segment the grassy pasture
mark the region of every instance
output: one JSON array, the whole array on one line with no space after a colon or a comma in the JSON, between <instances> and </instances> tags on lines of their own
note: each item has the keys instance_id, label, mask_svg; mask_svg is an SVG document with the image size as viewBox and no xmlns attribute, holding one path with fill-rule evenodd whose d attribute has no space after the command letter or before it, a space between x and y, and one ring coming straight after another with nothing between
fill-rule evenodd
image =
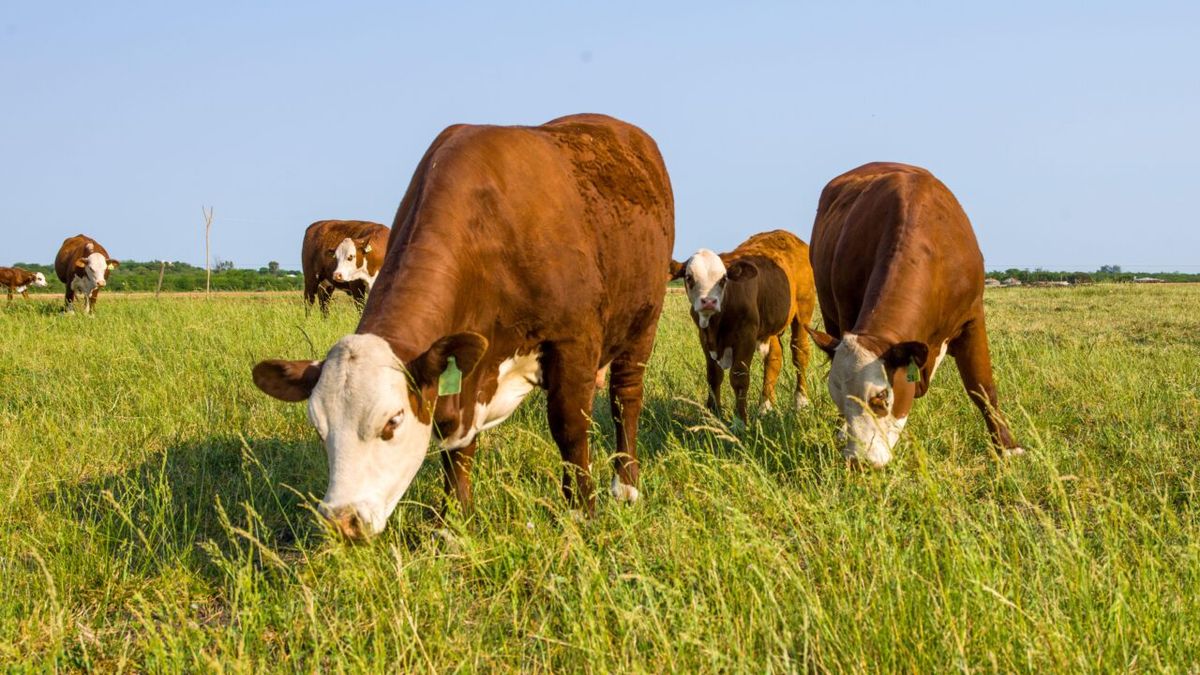
<instances>
[{"instance_id":1,"label":"grassy pasture","mask_svg":"<svg viewBox=\"0 0 1200 675\"><path fill-rule=\"evenodd\" d=\"M593 521L564 517L558 454L545 427L543 398L535 393L507 423L483 436L475 469L476 513L470 521L453 516L443 536L421 506L441 504L440 462L430 459L379 541L348 547L327 539L308 507L325 488L325 455L300 406L279 403L255 391L248 370L261 357L316 357L357 322L349 302L340 302L331 320L305 317L298 296L102 298L97 318L57 316L60 301L15 302L0 318L0 665L33 670L539 671L1187 671L1200 659L1200 286L989 290L990 333L1003 405L1028 455L1000 463L987 452L984 427L949 364L916 409L895 463L884 472L847 472L833 443L837 415L824 389L825 358L816 354L808 377L815 406L800 413L772 413L737 431L702 414L704 368L681 294L671 294L650 369L640 445L643 502L621 508L604 492ZM597 398L593 454L598 485L608 484L611 425L603 395Z\"/></svg>"}]
</instances>

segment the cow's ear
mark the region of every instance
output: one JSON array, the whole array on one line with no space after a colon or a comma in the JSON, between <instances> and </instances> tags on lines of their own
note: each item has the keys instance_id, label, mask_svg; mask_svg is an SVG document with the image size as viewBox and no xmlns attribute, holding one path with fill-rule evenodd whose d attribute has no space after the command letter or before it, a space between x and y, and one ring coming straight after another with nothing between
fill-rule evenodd
<instances>
[{"instance_id":1,"label":"cow's ear","mask_svg":"<svg viewBox=\"0 0 1200 675\"><path fill-rule=\"evenodd\" d=\"M910 341L894 344L880 356L888 368L893 369L905 367L914 362L919 369L925 364L928 354L928 346L921 342Z\"/></svg>"},{"instance_id":2,"label":"cow's ear","mask_svg":"<svg viewBox=\"0 0 1200 675\"><path fill-rule=\"evenodd\" d=\"M114 269L120 266L120 261L115 259L110 258L108 261L108 269Z\"/></svg>"},{"instance_id":3,"label":"cow's ear","mask_svg":"<svg viewBox=\"0 0 1200 675\"><path fill-rule=\"evenodd\" d=\"M840 344L841 340L826 333L814 329L806 325L805 329L809 334L816 345L821 349L832 359L836 350Z\"/></svg>"},{"instance_id":4,"label":"cow's ear","mask_svg":"<svg viewBox=\"0 0 1200 675\"><path fill-rule=\"evenodd\" d=\"M299 402L308 398L320 378L323 362L275 360L259 362L251 371L255 385L266 394L281 400L291 402Z\"/></svg>"},{"instance_id":5,"label":"cow's ear","mask_svg":"<svg viewBox=\"0 0 1200 675\"><path fill-rule=\"evenodd\" d=\"M670 260L668 268L668 281L671 281L679 279L683 277L686 271L686 263L682 263L674 260Z\"/></svg>"},{"instance_id":6,"label":"cow's ear","mask_svg":"<svg viewBox=\"0 0 1200 675\"><path fill-rule=\"evenodd\" d=\"M735 282L752 279L756 277L758 273L757 268L751 263L744 261L736 261L727 267L726 277L730 280Z\"/></svg>"},{"instance_id":7,"label":"cow's ear","mask_svg":"<svg viewBox=\"0 0 1200 675\"><path fill-rule=\"evenodd\" d=\"M87 258L80 258L75 261L74 267L78 269L84 269L87 264Z\"/></svg>"},{"instance_id":8,"label":"cow's ear","mask_svg":"<svg viewBox=\"0 0 1200 675\"><path fill-rule=\"evenodd\" d=\"M355 244L357 248L362 250L365 253L370 253L373 249L370 242L370 237L363 237L355 240Z\"/></svg>"},{"instance_id":9,"label":"cow's ear","mask_svg":"<svg viewBox=\"0 0 1200 675\"><path fill-rule=\"evenodd\" d=\"M415 385L426 399L431 399L436 391L440 377L447 372L450 358L454 357L455 367L459 373L458 377L465 379L472 373L487 348L488 342L483 336L472 332L463 332L444 337L435 342L429 349L406 365Z\"/></svg>"}]
</instances>

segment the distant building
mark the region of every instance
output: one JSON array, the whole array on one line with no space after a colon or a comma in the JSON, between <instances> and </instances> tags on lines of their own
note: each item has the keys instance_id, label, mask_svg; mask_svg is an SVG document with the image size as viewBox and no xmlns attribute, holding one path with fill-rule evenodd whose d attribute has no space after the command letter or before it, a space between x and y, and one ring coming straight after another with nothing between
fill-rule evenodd
<instances>
[{"instance_id":1,"label":"distant building","mask_svg":"<svg viewBox=\"0 0 1200 675\"><path fill-rule=\"evenodd\" d=\"M1021 286L1022 282L1018 279L1014 277L1009 277L1002 282L1002 285L1006 287Z\"/></svg>"},{"instance_id":2,"label":"distant building","mask_svg":"<svg viewBox=\"0 0 1200 675\"><path fill-rule=\"evenodd\" d=\"M1002 282L994 278L989 277L985 279L985 287L998 287L1002 286Z\"/></svg>"},{"instance_id":3,"label":"distant building","mask_svg":"<svg viewBox=\"0 0 1200 675\"><path fill-rule=\"evenodd\" d=\"M1165 280L1159 278L1149 277L1136 277L1132 280L1134 284L1135 283L1165 283Z\"/></svg>"}]
</instances>

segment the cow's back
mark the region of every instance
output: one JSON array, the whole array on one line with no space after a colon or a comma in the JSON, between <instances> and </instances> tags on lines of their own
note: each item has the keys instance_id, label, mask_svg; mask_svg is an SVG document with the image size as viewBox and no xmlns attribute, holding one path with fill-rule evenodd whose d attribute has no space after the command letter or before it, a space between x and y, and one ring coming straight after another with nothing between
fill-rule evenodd
<instances>
[{"instance_id":1,"label":"cow's back","mask_svg":"<svg viewBox=\"0 0 1200 675\"><path fill-rule=\"evenodd\" d=\"M75 273L75 261L87 255L86 250L89 243L93 246L92 252L101 254L106 258L110 257L105 248L93 239L83 234L79 234L64 240L56 257L55 264L55 272L60 281L69 286L72 278Z\"/></svg>"},{"instance_id":2,"label":"cow's back","mask_svg":"<svg viewBox=\"0 0 1200 675\"><path fill-rule=\"evenodd\" d=\"M897 163L871 163L834 178L822 192L810 244L810 255L817 293L827 330L836 337L845 332L871 332L870 324L887 325L892 332L915 322L936 321L937 327L922 326L917 332L944 328L957 322L982 292L983 260L967 216L949 189L925 169Z\"/></svg>"},{"instance_id":3,"label":"cow's back","mask_svg":"<svg viewBox=\"0 0 1200 675\"><path fill-rule=\"evenodd\" d=\"M785 230L776 230L753 235L731 252L722 257L731 262L743 257L763 256L779 266L787 276L792 300L808 298L811 302L814 296L811 264L809 258L809 246L795 235ZM806 322L811 317L803 317Z\"/></svg>"},{"instance_id":4,"label":"cow's back","mask_svg":"<svg viewBox=\"0 0 1200 675\"><path fill-rule=\"evenodd\" d=\"M664 301L664 280L674 239L673 197L666 169L654 141L637 127L602 115L575 115L534 127L456 125L445 130L427 151L398 210L386 260L366 307L359 331L390 335L406 332L396 302L409 314L445 313L452 304L458 315L448 320L457 330L470 329L506 343L512 338L493 334L495 326L516 327L531 340L562 340L599 331L606 353L656 320ZM412 338L421 345L430 338Z\"/></svg>"}]
</instances>

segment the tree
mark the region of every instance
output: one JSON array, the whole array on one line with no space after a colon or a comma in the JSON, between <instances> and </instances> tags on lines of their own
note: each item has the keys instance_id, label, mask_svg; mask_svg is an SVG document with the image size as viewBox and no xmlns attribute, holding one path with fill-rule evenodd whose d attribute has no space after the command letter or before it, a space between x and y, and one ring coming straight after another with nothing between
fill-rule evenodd
<instances>
[{"instance_id":1,"label":"tree","mask_svg":"<svg viewBox=\"0 0 1200 675\"><path fill-rule=\"evenodd\" d=\"M270 261L268 264L269 273L274 274L279 274L280 264L276 261Z\"/></svg>"},{"instance_id":2,"label":"tree","mask_svg":"<svg viewBox=\"0 0 1200 675\"><path fill-rule=\"evenodd\" d=\"M1121 267L1118 265L1102 265L1099 270L1099 273L1104 274L1121 274Z\"/></svg>"}]
</instances>

